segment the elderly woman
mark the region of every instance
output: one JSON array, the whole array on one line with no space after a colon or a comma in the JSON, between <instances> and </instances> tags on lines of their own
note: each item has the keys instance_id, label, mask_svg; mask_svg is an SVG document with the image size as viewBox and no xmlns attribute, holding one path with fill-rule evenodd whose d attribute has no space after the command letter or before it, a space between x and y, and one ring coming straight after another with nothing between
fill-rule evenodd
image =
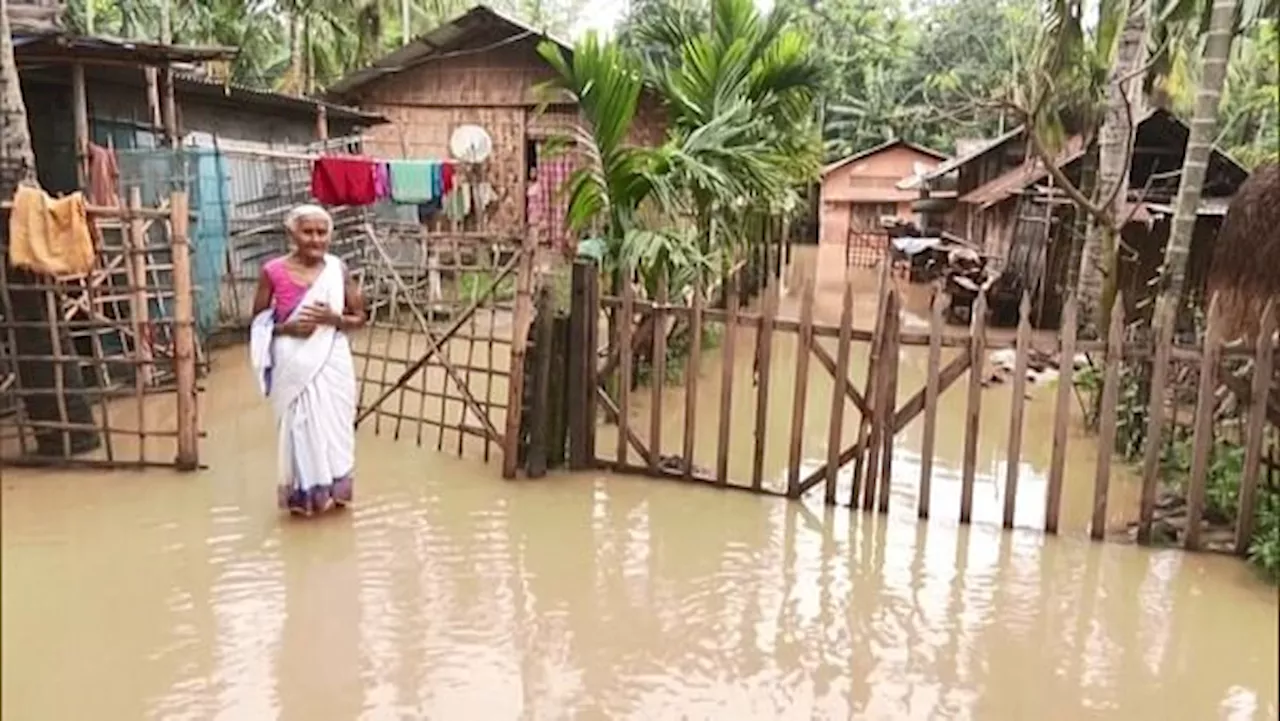
<instances>
[{"instance_id":1,"label":"elderly woman","mask_svg":"<svg viewBox=\"0 0 1280 721\"><path fill-rule=\"evenodd\" d=\"M311 515L352 502L354 455L354 426L357 398L354 365L346 333L361 328L365 320L363 298L341 260L328 253L333 223L329 214L320 206L306 205L293 209L284 220L293 246L291 253L264 264L255 298L250 351L261 388L273 404L278 429L278 492L280 506L295 514Z\"/></svg>"}]
</instances>

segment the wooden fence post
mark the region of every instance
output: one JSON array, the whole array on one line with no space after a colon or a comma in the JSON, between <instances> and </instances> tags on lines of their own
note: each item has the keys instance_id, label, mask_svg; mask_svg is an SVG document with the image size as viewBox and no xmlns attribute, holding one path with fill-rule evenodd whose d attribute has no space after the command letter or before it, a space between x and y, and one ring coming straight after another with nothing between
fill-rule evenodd
<instances>
[{"instance_id":1,"label":"wooden fence post","mask_svg":"<svg viewBox=\"0 0 1280 721\"><path fill-rule=\"evenodd\" d=\"M594 386L590 385L595 374L588 374L588 366L594 365L595 350L590 341L589 324L595 321L594 308L590 306L590 277L597 272L596 266L589 261L579 260L574 263L572 274L568 361L567 365L569 436L569 469L582 470L589 468L593 460L589 453L588 435L594 435L594 428L588 425L588 406L596 403Z\"/></svg>"},{"instance_id":2,"label":"wooden fence post","mask_svg":"<svg viewBox=\"0 0 1280 721\"><path fill-rule=\"evenodd\" d=\"M1123 353L1125 310L1122 294L1117 294L1113 304L1108 332L1104 380L1100 409L1099 430L1097 445L1097 457L1090 536L1095 540L1102 540L1105 534L1110 480L1111 463L1114 452L1117 427L1117 406L1120 389L1120 369Z\"/></svg>"},{"instance_id":3,"label":"wooden fence post","mask_svg":"<svg viewBox=\"0 0 1280 721\"><path fill-rule=\"evenodd\" d=\"M1163 433L1166 389L1170 356L1172 351L1174 322L1173 303L1162 303L1157 306L1154 333L1154 348L1145 442L1139 523L1137 534L1137 542L1144 545L1150 544L1163 448Z\"/></svg>"},{"instance_id":4,"label":"wooden fence post","mask_svg":"<svg viewBox=\"0 0 1280 721\"><path fill-rule=\"evenodd\" d=\"M539 478L546 475L548 458L548 440L551 436L550 429L550 385L552 346L554 341L552 299L550 288L543 286L538 295L533 349L534 357L533 397L529 411L531 418L526 473L529 478Z\"/></svg>"},{"instance_id":5,"label":"wooden fence post","mask_svg":"<svg viewBox=\"0 0 1280 721\"><path fill-rule=\"evenodd\" d=\"M970 362L966 414L961 490L960 523L968 525L971 521L978 455L983 374L986 362L986 316L988 305L986 292L981 290L971 309L971 326L969 344Z\"/></svg>"},{"instance_id":6,"label":"wooden fence post","mask_svg":"<svg viewBox=\"0 0 1280 721\"><path fill-rule=\"evenodd\" d=\"M1215 295L1209 304L1207 325L1201 357L1200 375L1193 430L1193 452L1190 478L1187 484L1187 508L1185 546L1188 550L1199 550L1201 543L1201 523L1205 502L1207 479L1213 446L1213 420L1217 403L1218 369L1221 352L1221 323L1219 298Z\"/></svg>"},{"instance_id":7,"label":"wooden fence post","mask_svg":"<svg viewBox=\"0 0 1280 721\"><path fill-rule=\"evenodd\" d=\"M1030 296L1024 292L1019 308L1019 321L1016 337L1016 355L1011 404L1010 423L1008 442L1005 493L1002 523L1004 528L1010 529L1014 526L1023 434L1023 424L1027 375L1031 328L1030 319Z\"/></svg>"},{"instance_id":8,"label":"wooden fence post","mask_svg":"<svg viewBox=\"0 0 1280 721\"><path fill-rule=\"evenodd\" d=\"M1064 307L1061 324L1061 339L1059 357L1059 376L1053 424L1053 441L1046 496L1044 528L1046 532L1056 534L1058 530L1067 446L1071 396L1074 383L1074 370L1078 315L1078 302L1073 292L1069 292Z\"/></svg>"},{"instance_id":9,"label":"wooden fence post","mask_svg":"<svg viewBox=\"0 0 1280 721\"><path fill-rule=\"evenodd\" d=\"M181 470L195 470L199 464L198 441L198 416L196 380L196 362L192 275L190 256L188 195L181 190L170 194L170 239L172 252L174 291L174 354L177 389L177 421L178 429L176 466Z\"/></svg>"},{"instance_id":10,"label":"wooden fence post","mask_svg":"<svg viewBox=\"0 0 1280 721\"><path fill-rule=\"evenodd\" d=\"M1246 452L1239 493L1235 553L1242 555L1246 554L1254 531L1256 496L1259 477L1263 440L1266 426L1266 412L1274 365L1274 345L1277 323L1275 298L1267 302L1261 321L1257 343L1246 435Z\"/></svg>"}]
</instances>

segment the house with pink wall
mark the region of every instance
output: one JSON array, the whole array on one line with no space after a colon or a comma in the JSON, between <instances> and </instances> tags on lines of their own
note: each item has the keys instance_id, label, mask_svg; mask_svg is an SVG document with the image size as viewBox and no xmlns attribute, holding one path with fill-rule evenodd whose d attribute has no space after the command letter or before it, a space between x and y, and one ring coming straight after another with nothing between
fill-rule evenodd
<instances>
[{"instance_id":1,"label":"house with pink wall","mask_svg":"<svg viewBox=\"0 0 1280 721\"><path fill-rule=\"evenodd\" d=\"M899 183L922 169L931 171L949 158L940 152L902 140L892 140L849 156L825 167L822 174L819 240L821 244L846 244L851 232L865 231L880 232L880 217L895 216L911 220L913 202L919 198L919 190L898 188Z\"/></svg>"}]
</instances>

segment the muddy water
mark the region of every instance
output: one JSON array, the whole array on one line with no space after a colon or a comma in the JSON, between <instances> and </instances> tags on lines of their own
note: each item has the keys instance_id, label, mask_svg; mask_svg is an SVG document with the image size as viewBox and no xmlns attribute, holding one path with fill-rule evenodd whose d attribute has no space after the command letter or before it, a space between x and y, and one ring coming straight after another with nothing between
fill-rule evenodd
<instances>
[{"instance_id":1,"label":"muddy water","mask_svg":"<svg viewBox=\"0 0 1280 721\"><path fill-rule=\"evenodd\" d=\"M671 483L588 474L506 483L494 466L420 449L410 438L361 432L357 507L313 522L291 522L274 512L272 421L237 353L218 356L204 407L209 470L197 475L3 471L0 523L3 625L1 716L6 720L265 719L725 719L736 721L775 719L1279 719L1277 595L1233 559L1042 536L1026 529L1004 534L982 526L960 529L943 518L917 525L899 502L887 518Z\"/></svg>"}]
</instances>

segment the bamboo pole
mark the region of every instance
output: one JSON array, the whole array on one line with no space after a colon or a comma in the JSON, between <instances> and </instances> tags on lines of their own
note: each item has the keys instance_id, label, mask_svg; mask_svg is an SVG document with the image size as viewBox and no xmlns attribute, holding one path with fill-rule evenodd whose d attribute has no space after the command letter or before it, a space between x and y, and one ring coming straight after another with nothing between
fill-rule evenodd
<instances>
[{"instance_id":1,"label":"bamboo pole","mask_svg":"<svg viewBox=\"0 0 1280 721\"><path fill-rule=\"evenodd\" d=\"M196 388L196 348L194 320L192 273L188 228L188 198L185 192L177 191L170 194L170 226L173 264L174 302L174 357L177 386L177 422L179 432L176 465L181 470L196 470L199 465L198 440L198 400Z\"/></svg>"},{"instance_id":2,"label":"bamboo pole","mask_svg":"<svg viewBox=\"0 0 1280 721\"><path fill-rule=\"evenodd\" d=\"M89 180L88 169L88 149L90 132L88 114L87 92L85 74L85 66L81 63L76 63L71 66L72 97L75 146L76 170L78 186L83 190L87 189Z\"/></svg>"}]
</instances>

